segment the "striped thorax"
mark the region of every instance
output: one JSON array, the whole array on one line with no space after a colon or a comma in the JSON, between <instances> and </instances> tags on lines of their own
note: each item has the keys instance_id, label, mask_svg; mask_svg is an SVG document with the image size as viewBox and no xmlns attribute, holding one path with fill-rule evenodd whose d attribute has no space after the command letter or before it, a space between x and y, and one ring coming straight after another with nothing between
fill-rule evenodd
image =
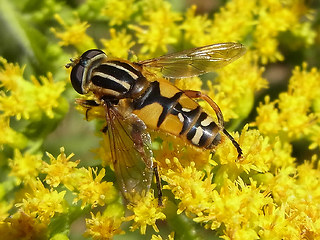
<instances>
[{"instance_id":1,"label":"striped thorax","mask_svg":"<svg viewBox=\"0 0 320 240\"><path fill-rule=\"evenodd\" d=\"M140 94L148 86L148 82L141 73L140 66L123 60L110 60L103 51L97 49L95 50L87 50L79 59L75 61L71 74L71 82L74 88L78 93L83 94L90 92L92 92L99 97L112 98L118 99L135 97Z\"/></svg>"}]
</instances>

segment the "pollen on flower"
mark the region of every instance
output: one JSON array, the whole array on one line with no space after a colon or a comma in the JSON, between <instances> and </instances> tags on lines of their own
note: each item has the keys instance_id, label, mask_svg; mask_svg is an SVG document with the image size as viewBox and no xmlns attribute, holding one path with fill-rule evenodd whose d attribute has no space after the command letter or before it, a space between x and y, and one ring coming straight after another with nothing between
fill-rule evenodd
<instances>
[{"instance_id":1,"label":"pollen on flower","mask_svg":"<svg viewBox=\"0 0 320 240\"><path fill-rule=\"evenodd\" d=\"M36 180L28 182L33 192L27 193L24 199L23 198L21 203L17 203L16 206L22 210L28 215L34 218L38 219L43 223L48 224L53 216L58 213L61 213L66 210L63 208L63 204L64 198L66 191L59 192L55 190L50 190L44 187L44 186L40 180Z\"/></svg>"},{"instance_id":2,"label":"pollen on flower","mask_svg":"<svg viewBox=\"0 0 320 240\"><path fill-rule=\"evenodd\" d=\"M106 182L102 180L105 175L105 170L103 167L98 174L98 169L91 169L93 168L86 169L82 168L77 171L81 172L77 178L77 182L75 187L77 192L77 196L74 200L74 204L80 200L82 200L81 208L84 208L87 204L91 204L93 209L98 205L103 206L107 203L111 202L116 196L116 191L114 187L112 182Z\"/></svg>"},{"instance_id":3,"label":"pollen on flower","mask_svg":"<svg viewBox=\"0 0 320 240\"><path fill-rule=\"evenodd\" d=\"M129 54L130 48L134 46L135 42L132 40L132 36L128 34L127 34L125 30L118 32L114 28L110 28L110 39L101 39L102 44L103 44L107 54L108 55L119 58L127 59Z\"/></svg>"},{"instance_id":4,"label":"pollen on flower","mask_svg":"<svg viewBox=\"0 0 320 240\"><path fill-rule=\"evenodd\" d=\"M125 232L119 227L122 223L121 217L114 216L102 215L99 211L95 216L91 211L91 219L86 218L86 225L87 229L84 235L90 237L95 240L107 240L112 239L115 235L122 234Z\"/></svg>"},{"instance_id":5,"label":"pollen on flower","mask_svg":"<svg viewBox=\"0 0 320 240\"><path fill-rule=\"evenodd\" d=\"M280 93L279 98L277 100L270 102L270 98L266 96L264 104L260 104L259 108L257 109L258 113L255 123L263 134L270 135L278 135L280 134L284 137L290 140L296 139L304 135L309 136L318 135L317 126L319 120L318 116L319 112L316 107L313 113L312 108L319 98L320 94L319 72L314 68L309 71L306 69L307 65L303 64L302 68L297 67L293 70L293 74L289 81L288 91Z\"/></svg>"},{"instance_id":6,"label":"pollen on flower","mask_svg":"<svg viewBox=\"0 0 320 240\"><path fill-rule=\"evenodd\" d=\"M41 154L34 155L27 153L23 154L17 149L15 149L14 153L14 157L13 159L9 159L9 165L11 169L10 175L14 176L17 178L17 182L18 186L21 182L23 182L27 183L30 179L33 179L38 176L42 161L42 157Z\"/></svg>"},{"instance_id":7,"label":"pollen on flower","mask_svg":"<svg viewBox=\"0 0 320 240\"><path fill-rule=\"evenodd\" d=\"M60 183L63 183L67 188L71 190L73 189L74 175L76 175L76 171L75 169L79 163L80 161L81 160L71 161L70 160L74 155L75 154L71 154L67 157L64 151L64 147L60 148L60 155L56 158L54 158L52 154L47 153L47 155L50 159L50 164L43 162L42 171L42 172L47 174L46 178L45 179L46 183L47 183L53 187L57 187Z\"/></svg>"},{"instance_id":8,"label":"pollen on flower","mask_svg":"<svg viewBox=\"0 0 320 240\"><path fill-rule=\"evenodd\" d=\"M288 2L284 7L281 2L273 1L268 2L263 2L264 8L260 8L259 18L256 23L256 28L254 32L254 45L256 48L261 59L262 63L267 64L269 61L274 62L278 60L283 60L283 55L279 52L278 47L278 41L276 38L281 32L288 31L296 31L296 29L303 29L298 26L305 24L300 22L301 16L305 14L302 10L301 3L293 1ZM306 35L305 37L311 39L309 38L315 34L311 34L307 37Z\"/></svg>"},{"instance_id":9,"label":"pollen on flower","mask_svg":"<svg viewBox=\"0 0 320 240\"><path fill-rule=\"evenodd\" d=\"M233 118L237 119L238 118L242 119L248 116L254 104L254 94L258 91L268 86L267 80L262 77L265 68L259 66L255 55L249 50L244 56L231 64L217 71L218 75L215 81L220 84L215 84L211 81L206 82L209 88L208 95L218 104L222 111L226 122ZM210 106L207 104L203 107L209 112L215 114ZM242 74L245 72L245 76Z\"/></svg>"},{"instance_id":10,"label":"pollen on flower","mask_svg":"<svg viewBox=\"0 0 320 240\"><path fill-rule=\"evenodd\" d=\"M191 162L189 166L182 166L176 157L173 162L171 160L170 165L175 165L175 167L166 168L162 168L161 175L163 180L164 180L169 184L162 187L165 189L170 189L176 197L174 198L181 200L178 206L178 214L183 213L181 212L186 211L186 214L191 213L198 215L202 215L202 211L208 207L212 204L210 195L215 188L215 184L212 184L211 181L212 175L206 176L205 172L197 170L195 167L195 163Z\"/></svg>"},{"instance_id":11,"label":"pollen on flower","mask_svg":"<svg viewBox=\"0 0 320 240\"><path fill-rule=\"evenodd\" d=\"M35 97L36 97L37 104L43 112L47 113L46 114L49 118L53 118L54 116L53 109L58 107L61 103L59 100L61 97L62 92L65 90L65 82L55 82L53 81L53 77L51 73L48 73L47 76L40 76L40 80L38 80L33 76L31 77L31 81L33 82L36 87Z\"/></svg>"},{"instance_id":12,"label":"pollen on flower","mask_svg":"<svg viewBox=\"0 0 320 240\"><path fill-rule=\"evenodd\" d=\"M223 239L230 239L233 235L235 239L243 239L257 238L258 235L252 226L259 224L258 220L259 216L263 217L263 211L264 207L273 204L272 200L267 191L263 191L258 187L256 187L256 183L251 180L250 185L246 185L240 177L235 183L231 181L226 181L219 191L212 191L211 198L212 204L209 208L202 211L204 214L194 218L194 221L204 223L207 228L215 229L220 226L221 223L224 223L225 229ZM235 232L237 236L234 236Z\"/></svg>"},{"instance_id":13,"label":"pollen on flower","mask_svg":"<svg viewBox=\"0 0 320 240\"><path fill-rule=\"evenodd\" d=\"M195 46L202 46L210 44L212 44L212 39L209 33L210 33L212 22L213 21L209 20L207 15L196 15L196 5L192 5L187 11L185 15L185 19L180 27L185 31L185 38L189 41ZM197 36L196 38L193 36Z\"/></svg>"},{"instance_id":14,"label":"pollen on flower","mask_svg":"<svg viewBox=\"0 0 320 240\"><path fill-rule=\"evenodd\" d=\"M25 211L20 210L3 221L0 222L0 231L2 239L47 239L47 224L38 220L24 212Z\"/></svg>"},{"instance_id":15,"label":"pollen on flower","mask_svg":"<svg viewBox=\"0 0 320 240\"><path fill-rule=\"evenodd\" d=\"M163 238L159 235L152 235L152 236L151 240L163 240ZM169 234L167 240L174 240L174 232L173 232Z\"/></svg>"},{"instance_id":16,"label":"pollen on flower","mask_svg":"<svg viewBox=\"0 0 320 240\"><path fill-rule=\"evenodd\" d=\"M32 76L31 78L31 82L23 78L23 72L24 68L21 68L17 65L10 64L4 59L0 57L0 62L3 66L0 70L0 83L6 90L0 92L0 111L2 111L4 116L9 117L14 117L19 121L21 118L38 120L42 116L42 112L46 114L50 118L54 118L53 109L58 107L61 99L62 99L61 94L64 90L65 84L64 82L53 82L52 74L48 73L47 77L41 76L39 80ZM30 96L34 96L31 99Z\"/></svg>"},{"instance_id":17,"label":"pollen on flower","mask_svg":"<svg viewBox=\"0 0 320 240\"><path fill-rule=\"evenodd\" d=\"M214 18L210 32L210 36L214 41L219 42L236 41L242 39L252 28L256 20L254 18L253 13L256 6L256 2L254 1L236 0L238 1L230 1L217 12L214 16ZM245 8L242 6L246 6Z\"/></svg>"},{"instance_id":18,"label":"pollen on flower","mask_svg":"<svg viewBox=\"0 0 320 240\"><path fill-rule=\"evenodd\" d=\"M138 194L134 196L131 202L127 207L128 207L128 209L133 211L133 215L129 216L125 218L125 221L129 221L133 220L133 222L131 226L130 225L130 230L133 231L140 228L140 230L141 234L145 234L147 226L149 225L153 227L154 231L159 232L159 230L156 224L157 219L158 220L164 220L166 217L164 213L162 213L162 208L158 206L158 200L154 198L153 192L149 192L146 196L139 196Z\"/></svg>"},{"instance_id":19,"label":"pollen on flower","mask_svg":"<svg viewBox=\"0 0 320 240\"><path fill-rule=\"evenodd\" d=\"M62 40L58 43L62 46L68 46L70 45L75 47L81 52L91 48L95 48L95 44L93 40L90 36L86 34L86 30L88 29L90 25L86 22L80 22L80 20L77 21L69 24L64 21L61 17L60 15L56 14L54 17L58 22L64 29L64 31L59 31L55 28L51 28L51 30L55 35L58 38Z\"/></svg>"},{"instance_id":20,"label":"pollen on flower","mask_svg":"<svg viewBox=\"0 0 320 240\"><path fill-rule=\"evenodd\" d=\"M106 2L105 6L106 7L102 9L101 14L108 17L110 21L110 26L119 25L121 25L124 21L129 20L132 14L137 10L137 5L133 3L135 2L132 0L126 0L122 1L114 0L110 0Z\"/></svg>"},{"instance_id":21,"label":"pollen on flower","mask_svg":"<svg viewBox=\"0 0 320 240\"><path fill-rule=\"evenodd\" d=\"M136 36L138 39L138 43L142 44L141 53L153 53L157 52L159 53L163 53L167 52L167 45L176 43L177 41L176 35L178 34L176 22L180 20L181 18L180 14L172 11L171 6L168 2L163 1L159 1L154 5L150 4L153 2L149 1L147 5L151 8L143 14L145 14L145 19L138 24L142 26L134 25L129 25L129 28L136 32Z\"/></svg>"},{"instance_id":22,"label":"pollen on flower","mask_svg":"<svg viewBox=\"0 0 320 240\"><path fill-rule=\"evenodd\" d=\"M225 141L217 148L216 153L219 157L219 161L222 166L226 164L229 166L227 167L235 176L235 173L241 171L249 172L252 170L259 172L267 172L270 168L271 164L275 157L275 154L272 150L272 145L267 137L263 137L259 131L255 129L249 129L247 124L243 129L240 136L241 137L235 136L236 141L239 143L243 151L243 159L240 161L235 161L237 154L236 150L230 141Z\"/></svg>"}]
</instances>

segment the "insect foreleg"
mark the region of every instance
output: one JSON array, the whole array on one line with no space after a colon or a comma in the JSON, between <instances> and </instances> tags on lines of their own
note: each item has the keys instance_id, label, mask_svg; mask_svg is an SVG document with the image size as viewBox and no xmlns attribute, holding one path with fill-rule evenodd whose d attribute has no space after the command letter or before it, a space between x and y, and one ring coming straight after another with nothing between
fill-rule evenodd
<instances>
[{"instance_id":1,"label":"insect foreleg","mask_svg":"<svg viewBox=\"0 0 320 240\"><path fill-rule=\"evenodd\" d=\"M100 106L101 105L94 100L77 99L76 98L76 103L86 108L86 112L85 114L87 122L88 120L88 114L90 110L91 110L93 106L94 107Z\"/></svg>"},{"instance_id":2,"label":"insect foreleg","mask_svg":"<svg viewBox=\"0 0 320 240\"><path fill-rule=\"evenodd\" d=\"M238 154L238 160L242 158L242 150L239 144L238 143L230 134L224 127L224 121L222 113L218 105L207 95L199 91L189 90L184 90L184 92L188 97L193 98L199 98L205 101L212 107L216 114L218 121L219 124L223 132L231 141L234 146L237 150Z\"/></svg>"}]
</instances>

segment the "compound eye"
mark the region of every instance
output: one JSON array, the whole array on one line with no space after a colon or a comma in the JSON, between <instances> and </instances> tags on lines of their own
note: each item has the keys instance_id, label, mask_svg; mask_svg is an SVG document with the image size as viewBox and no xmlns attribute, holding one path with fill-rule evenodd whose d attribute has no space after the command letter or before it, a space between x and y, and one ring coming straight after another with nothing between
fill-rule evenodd
<instances>
[{"instance_id":1,"label":"compound eye","mask_svg":"<svg viewBox=\"0 0 320 240\"><path fill-rule=\"evenodd\" d=\"M80 94L84 94L82 86L84 70L85 69L84 66L80 65L81 64L76 64L72 69L71 74L70 76L72 85L75 90Z\"/></svg>"},{"instance_id":2,"label":"compound eye","mask_svg":"<svg viewBox=\"0 0 320 240\"><path fill-rule=\"evenodd\" d=\"M101 54L105 54L102 50L96 49L90 49L92 50L88 50L81 55L81 59L82 65L86 65L88 61L89 60Z\"/></svg>"}]
</instances>

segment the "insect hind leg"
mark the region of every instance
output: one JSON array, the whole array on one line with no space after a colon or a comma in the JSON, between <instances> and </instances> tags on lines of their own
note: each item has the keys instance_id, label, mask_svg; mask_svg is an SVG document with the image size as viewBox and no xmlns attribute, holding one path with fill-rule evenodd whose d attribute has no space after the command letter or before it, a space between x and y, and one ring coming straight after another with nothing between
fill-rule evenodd
<instances>
[{"instance_id":1,"label":"insect hind leg","mask_svg":"<svg viewBox=\"0 0 320 240\"><path fill-rule=\"evenodd\" d=\"M224 119L221 111L219 107L208 95L204 94L203 93L199 91L189 90L184 90L184 92L188 97L193 98L199 98L207 102L212 108L215 112L218 120L218 122L221 128L224 128Z\"/></svg>"},{"instance_id":2,"label":"insect hind leg","mask_svg":"<svg viewBox=\"0 0 320 240\"><path fill-rule=\"evenodd\" d=\"M224 127L224 121L222 113L218 105L207 95L199 91L189 90L184 90L184 92L188 97L193 98L199 98L207 102L212 108L215 112L218 120L218 124L219 124L223 132L230 140L234 146L237 150L238 154L237 159L239 160L241 159L243 155L242 150L239 144L238 143L230 134Z\"/></svg>"}]
</instances>

